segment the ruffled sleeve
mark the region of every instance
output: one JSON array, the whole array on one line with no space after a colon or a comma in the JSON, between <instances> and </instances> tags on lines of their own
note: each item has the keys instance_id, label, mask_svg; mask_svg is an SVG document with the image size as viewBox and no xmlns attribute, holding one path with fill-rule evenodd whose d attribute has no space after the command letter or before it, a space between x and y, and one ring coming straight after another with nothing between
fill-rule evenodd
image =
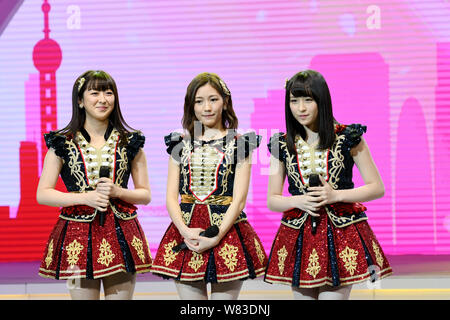
<instances>
[{"instance_id":1,"label":"ruffled sleeve","mask_svg":"<svg viewBox=\"0 0 450 320\"><path fill-rule=\"evenodd\" d=\"M128 140L127 152L128 160L131 162L135 157L141 148L143 148L145 143L145 136L139 131L134 132L130 133Z\"/></svg>"},{"instance_id":2,"label":"ruffled sleeve","mask_svg":"<svg viewBox=\"0 0 450 320\"><path fill-rule=\"evenodd\" d=\"M164 141L167 148L166 150L168 154L173 156L172 157L177 160L178 160L180 156L181 148L176 148L175 150L177 154L172 154L174 150L175 147L183 140L183 136L179 133L177 132L173 132L164 137Z\"/></svg>"},{"instance_id":3,"label":"ruffled sleeve","mask_svg":"<svg viewBox=\"0 0 450 320\"><path fill-rule=\"evenodd\" d=\"M250 132L245 134L237 136L237 149L235 153L235 155L236 161L240 161L246 158L251 154L254 149L258 148L261 142L262 136L258 135L257 136L255 132Z\"/></svg>"},{"instance_id":4,"label":"ruffled sleeve","mask_svg":"<svg viewBox=\"0 0 450 320\"><path fill-rule=\"evenodd\" d=\"M55 150L55 154L60 157L62 158L66 155L65 144L66 138L64 135L56 133L55 131L51 131L48 133L44 134L44 139L48 149L52 148L53 149Z\"/></svg>"},{"instance_id":5,"label":"ruffled sleeve","mask_svg":"<svg viewBox=\"0 0 450 320\"><path fill-rule=\"evenodd\" d=\"M267 146L269 151L271 154L273 156L279 160L283 162L285 158L285 154L282 147L282 143L286 143L285 135L283 132L280 132L276 133L271 137Z\"/></svg>"},{"instance_id":6,"label":"ruffled sleeve","mask_svg":"<svg viewBox=\"0 0 450 320\"><path fill-rule=\"evenodd\" d=\"M367 131L367 127L363 125L359 124L352 124L347 126L343 132L345 136L345 145L350 149L354 147L359 144L361 140L361 136Z\"/></svg>"}]
</instances>

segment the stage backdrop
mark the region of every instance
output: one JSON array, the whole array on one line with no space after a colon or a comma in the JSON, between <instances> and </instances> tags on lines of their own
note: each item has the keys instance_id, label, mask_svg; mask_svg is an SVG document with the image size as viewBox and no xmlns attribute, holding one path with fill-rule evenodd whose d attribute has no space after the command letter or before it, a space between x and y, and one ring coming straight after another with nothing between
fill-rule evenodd
<instances>
[{"instance_id":1,"label":"stage backdrop","mask_svg":"<svg viewBox=\"0 0 450 320\"><path fill-rule=\"evenodd\" d=\"M199 73L207 71L219 74L230 88L241 131L255 130L264 137L255 155L246 213L268 252L280 221L281 213L270 212L266 207L269 156L266 144L271 134L284 130L284 85L286 78L303 69L310 68L320 71L329 83L336 119L344 124L357 123L367 125L366 139L385 184L386 192L383 198L366 204L369 221L387 254L450 254L450 71L450 2L441 0L384 0L338 1L334 0L228 1L67 0L51 1L32 0L26 1L0 1L0 262L40 260L49 233L58 216L58 209L37 205L35 193L46 149L42 139L42 133L66 126L71 116L71 88L76 78L87 69L102 69L110 73L117 81L123 114L128 123L146 135L145 149L152 192L152 203L139 208L139 215L153 255L170 220L165 208L166 175L168 158L162 136L180 129L185 90L191 79ZM355 181L357 186L363 183L355 167Z\"/></svg>"}]
</instances>

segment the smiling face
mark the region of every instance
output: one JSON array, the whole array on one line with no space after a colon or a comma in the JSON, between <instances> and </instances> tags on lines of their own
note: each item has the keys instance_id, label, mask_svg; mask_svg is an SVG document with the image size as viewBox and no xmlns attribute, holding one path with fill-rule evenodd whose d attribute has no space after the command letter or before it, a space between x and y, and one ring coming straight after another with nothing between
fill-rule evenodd
<instances>
[{"instance_id":1,"label":"smiling face","mask_svg":"<svg viewBox=\"0 0 450 320\"><path fill-rule=\"evenodd\" d=\"M216 129L222 131L224 130L222 119L222 114L224 107L224 101L222 97L217 90L208 83L198 89L195 95L194 112L197 119L206 127L212 129Z\"/></svg>"},{"instance_id":2,"label":"smiling face","mask_svg":"<svg viewBox=\"0 0 450 320\"><path fill-rule=\"evenodd\" d=\"M105 89L103 92L92 88L84 91L82 100L80 102L83 106L86 112L86 117L90 117L97 120L102 121L107 120L114 109L115 103L115 97L114 93L112 89Z\"/></svg>"},{"instance_id":3,"label":"smiling face","mask_svg":"<svg viewBox=\"0 0 450 320\"><path fill-rule=\"evenodd\" d=\"M302 125L314 131L318 131L318 106L315 100L308 96L294 97L291 92L290 97L290 107L292 114L297 121Z\"/></svg>"}]
</instances>

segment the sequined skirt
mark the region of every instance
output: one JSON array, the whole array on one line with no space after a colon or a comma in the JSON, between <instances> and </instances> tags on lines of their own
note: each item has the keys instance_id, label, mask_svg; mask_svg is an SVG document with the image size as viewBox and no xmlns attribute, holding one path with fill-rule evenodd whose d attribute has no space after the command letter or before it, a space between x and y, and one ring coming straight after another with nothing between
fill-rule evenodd
<instances>
[{"instance_id":1,"label":"sequined skirt","mask_svg":"<svg viewBox=\"0 0 450 320\"><path fill-rule=\"evenodd\" d=\"M39 270L39 275L50 278L59 279L86 278L91 279L96 279L120 272L140 273L149 272L152 261L146 238L137 218L126 220L119 219L108 206L103 227L99 223L99 214L90 222L82 222L74 220L59 218L50 235ZM91 210L86 206L75 206L70 208L72 212L78 210L77 215L88 214Z\"/></svg>"},{"instance_id":2,"label":"sequined skirt","mask_svg":"<svg viewBox=\"0 0 450 320\"><path fill-rule=\"evenodd\" d=\"M201 280L212 283L216 283L248 278L255 278L264 274L267 258L260 240L249 223L245 220L234 224L222 239L217 246L200 254L187 249L175 253L172 248L184 240L173 223L170 224L163 237L152 265L151 272L167 279L172 278L182 281L197 281ZM192 212L189 227L207 229L211 224L208 209L206 204L196 204Z\"/></svg>"},{"instance_id":3,"label":"sequined skirt","mask_svg":"<svg viewBox=\"0 0 450 320\"><path fill-rule=\"evenodd\" d=\"M296 229L283 224L279 228L273 243L264 280L270 283L278 283L291 285L296 287L311 288L325 285L336 286L347 285L368 280L374 282L391 274L392 270L372 230L366 221L360 221L338 229L324 211L317 219L318 223L316 234L311 233L311 216L307 218L300 228ZM300 210L294 209L299 214Z\"/></svg>"}]
</instances>

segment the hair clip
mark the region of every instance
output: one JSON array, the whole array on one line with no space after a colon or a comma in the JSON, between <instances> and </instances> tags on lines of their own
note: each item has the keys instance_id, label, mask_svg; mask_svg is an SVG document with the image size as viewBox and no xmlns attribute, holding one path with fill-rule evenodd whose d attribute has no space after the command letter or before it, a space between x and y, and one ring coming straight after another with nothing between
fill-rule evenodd
<instances>
[{"instance_id":1,"label":"hair clip","mask_svg":"<svg viewBox=\"0 0 450 320\"><path fill-rule=\"evenodd\" d=\"M289 83L289 78L286 78L284 86L284 89L288 88L287 87L288 81Z\"/></svg>"},{"instance_id":2,"label":"hair clip","mask_svg":"<svg viewBox=\"0 0 450 320\"><path fill-rule=\"evenodd\" d=\"M85 82L85 78L83 77L81 77L78 81L78 93Z\"/></svg>"},{"instance_id":3,"label":"hair clip","mask_svg":"<svg viewBox=\"0 0 450 320\"><path fill-rule=\"evenodd\" d=\"M219 83L221 84L222 88L226 95L230 96L231 95L229 90L225 83L222 79L219 78Z\"/></svg>"}]
</instances>

